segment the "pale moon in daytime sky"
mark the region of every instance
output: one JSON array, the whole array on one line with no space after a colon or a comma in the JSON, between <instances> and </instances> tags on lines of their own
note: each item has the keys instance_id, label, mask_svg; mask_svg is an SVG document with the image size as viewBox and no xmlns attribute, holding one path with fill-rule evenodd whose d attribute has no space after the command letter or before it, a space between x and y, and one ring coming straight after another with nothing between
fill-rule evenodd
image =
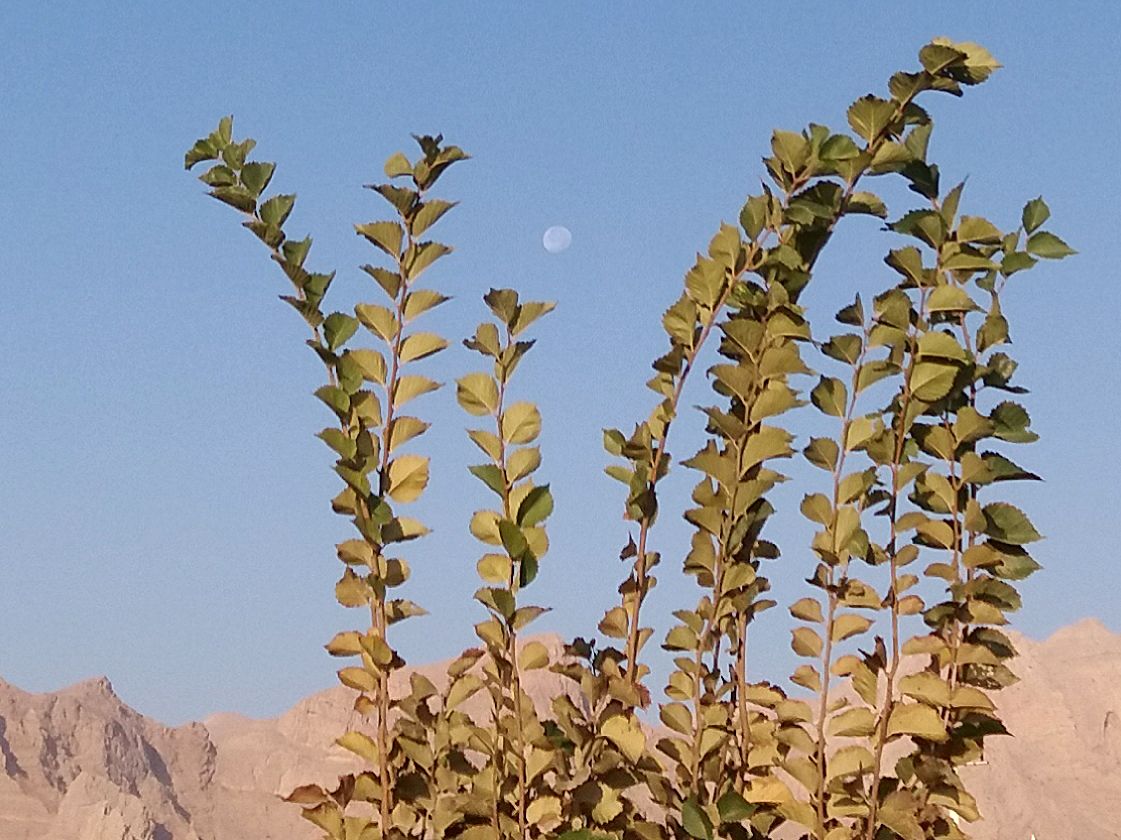
<instances>
[{"instance_id":1,"label":"pale moon in daytime sky","mask_svg":"<svg viewBox=\"0 0 1121 840\"><path fill-rule=\"evenodd\" d=\"M567 249L572 244L572 234L565 226L551 226L545 232L542 240L545 250L552 254L557 254Z\"/></svg>"}]
</instances>

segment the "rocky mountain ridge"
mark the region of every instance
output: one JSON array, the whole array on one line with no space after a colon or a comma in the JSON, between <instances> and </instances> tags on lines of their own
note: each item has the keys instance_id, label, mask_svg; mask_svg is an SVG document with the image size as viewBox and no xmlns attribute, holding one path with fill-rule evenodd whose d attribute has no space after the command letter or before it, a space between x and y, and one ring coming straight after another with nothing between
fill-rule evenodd
<instances>
[{"instance_id":1,"label":"rocky mountain ridge","mask_svg":"<svg viewBox=\"0 0 1121 840\"><path fill-rule=\"evenodd\" d=\"M138 713L117 698L109 681L101 677L52 693L32 694L0 681L0 840L313 840L318 832L298 818L298 809L277 799L301 783L329 782L353 767L350 756L331 742L351 718L352 693L340 687L313 694L276 719L255 720L232 714L217 714L201 722L170 729ZM1016 635L1021 655L1015 664L1022 681L1003 692L998 703L1014 738L992 738L984 764L965 770L987 818L971 831L980 840L1110 840L1121 837L1121 637L1093 619L1060 630L1041 643ZM559 676L534 671L526 688L542 706L564 688ZM441 663L418 668L436 682L445 666ZM549 638L546 645L559 653L560 639Z\"/></svg>"}]
</instances>

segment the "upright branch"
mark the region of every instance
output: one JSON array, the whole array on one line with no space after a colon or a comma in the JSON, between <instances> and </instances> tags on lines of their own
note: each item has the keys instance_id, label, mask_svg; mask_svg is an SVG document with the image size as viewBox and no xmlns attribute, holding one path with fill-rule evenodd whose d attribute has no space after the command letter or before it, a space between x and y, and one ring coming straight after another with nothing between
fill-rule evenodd
<instances>
[{"instance_id":1,"label":"upright branch","mask_svg":"<svg viewBox=\"0 0 1121 840\"><path fill-rule=\"evenodd\" d=\"M396 219L357 225L355 231L389 258L390 267L362 266L391 304L358 303L353 315L338 311L325 314L321 304L335 274L312 273L303 268L312 240L290 241L282 229L295 204L295 195L280 194L260 202L276 165L246 160L255 141L233 142L231 117L186 153L187 168L204 161L217 160L201 177L214 197L244 213L244 225L265 244L292 284L295 293L281 297L302 315L313 333L309 344L326 367L328 383L314 392L338 421L318 434L336 456L335 471L345 486L332 501L333 510L351 519L358 536L336 546L345 570L334 591L341 605L368 609L368 629L338 633L326 647L333 656L358 657L361 664L339 670L339 681L358 692L354 710L373 720L373 736L359 729L345 732L337 742L373 766L374 772L348 776L330 794L315 785L297 789L290 798L305 806L304 816L332 836L343 839L350 801L371 804L377 818L366 822L384 838L406 831L419 821L417 812L397 787L414 762L392 727L397 701L390 695L389 676L405 664L387 638L391 625L425 612L414 601L389 595L410 576L407 561L389 554L393 545L420 537L428 531L418 520L396 514L394 507L415 501L428 485L428 457L398 451L429 428L428 423L400 411L410 400L439 386L431 378L405 372L406 366L442 351L448 343L435 333L408 330L412 321L449 298L433 290L417 288L419 277L451 248L421 238L454 204L426 196L445 169L467 156L458 147L442 145L442 137L417 137L421 153L414 164L399 152L386 161L385 172L395 182L370 186L394 208ZM383 348L346 346L364 326Z\"/></svg>"},{"instance_id":2,"label":"upright branch","mask_svg":"<svg viewBox=\"0 0 1121 840\"><path fill-rule=\"evenodd\" d=\"M499 323L483 322L465 345L493 361L493 372L471 373L457 381L457 400L470 415L490 417L494 430L470 429L469 436L490 461L469 469L498 499L498 508L475 511L470 530L479 541L498 550L483 555L476 568L485 585L474 596L491 614L475 628L489 655L484 671L484 683L491 697L494 733L480 733L479 742L487 744L492 775L486 793L491 798L490 825L501 837L514 836L524 840L552 830L561 822L560 799L540 790L541 777L554 750L522 685L522 672L551 665L549 650L538 640L519 648L518 632L545 611L542 607L519 604L519 593L533 582L549 545L543 523L554 509L549 485L535 485L530 477L541 464L540 448L533 445L541 430L541 415L532 402L508 402L508 386L515 370L534 341L518 339L532 323L553 309L553 303L520 300L515 290L491 290L484 298Z\"/></svg>"}]
</instances>

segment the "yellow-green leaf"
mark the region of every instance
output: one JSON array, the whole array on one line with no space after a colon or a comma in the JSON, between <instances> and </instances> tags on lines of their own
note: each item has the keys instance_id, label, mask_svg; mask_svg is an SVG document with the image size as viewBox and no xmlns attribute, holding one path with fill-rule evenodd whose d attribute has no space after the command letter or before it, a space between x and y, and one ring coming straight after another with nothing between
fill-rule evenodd
<instances>
[{"instance_id":1,"label":"yellow-green leaf","mask_svg":"<svg viewBox=\"0 0 1121 840\"><path fill-rule=\"evenodd\" d=\"M400 503L405 503L413 501L421 495L427 485L429 477L429 461L428 457L412 454L405 454L390 462L388 470L389 482L389 494L392 499Z\"/></svg>"}]
</instances>

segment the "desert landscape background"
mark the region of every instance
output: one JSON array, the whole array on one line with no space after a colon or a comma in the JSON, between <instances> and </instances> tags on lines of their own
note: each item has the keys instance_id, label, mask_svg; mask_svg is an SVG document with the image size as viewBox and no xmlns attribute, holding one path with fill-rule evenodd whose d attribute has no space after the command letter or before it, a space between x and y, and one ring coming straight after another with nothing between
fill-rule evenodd
<instances>
[{"instance_id":1,"label":"desert landscape background","mask_svg":"<svg viewBox=\"0 0 1121 840\"><path fill-rule=\"evenodd\" d=\"M56 692L31 694L0 679L0 840L313 840L318 831L298 817L299 809L278 799L302 783L329 783L352 766L351 757L331 742L352 718L352 692L339 686L309 696L275 719L256 720L224 712L183 726L169 728L122 703L106 678L95 678ZM1094 618L1061 629L1042 642L1013 633L1020 655L1015 667L1022 680L999 695L1000 711L1014 737L990 738L985 763L966 769L985 816L971 831L980 840L1104 840L1121 837L1121 637ZM565 688L561 678L544 670L527 674L527 690L541 707ZM417 668L436 681L445 671L445 662ZM541 636L554 655L561 653L561 639Z\"/></svg>"}]
</instances>

